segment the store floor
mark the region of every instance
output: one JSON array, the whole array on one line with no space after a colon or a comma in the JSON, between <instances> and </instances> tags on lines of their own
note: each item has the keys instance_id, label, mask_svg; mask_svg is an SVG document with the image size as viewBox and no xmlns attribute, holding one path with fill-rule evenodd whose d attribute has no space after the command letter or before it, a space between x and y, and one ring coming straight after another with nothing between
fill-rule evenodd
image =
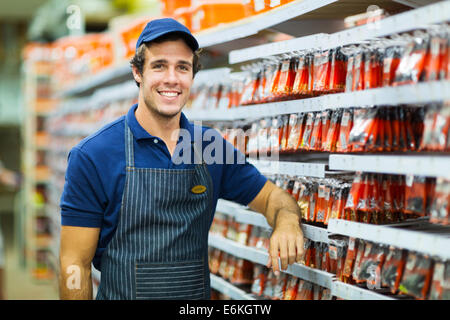
<instances>
[{"instance_id":1,"label":"store floor","mask_svg":"<svg viewBox=\"0 0 450 320\"><path fill-rule=\"evenodd\" d=\"M6 299L11 300L54 300L59 299L56 284L56 282L52 283L48 281L44 282L33 279L29 270L21 266L19 252L14 246L12 239L12 233L7 231L13 230L12 223L11 225L9 219L2 219L3 225L5 245L5 272L4 270L5 293Z\"/></svg>"}]
</instances>

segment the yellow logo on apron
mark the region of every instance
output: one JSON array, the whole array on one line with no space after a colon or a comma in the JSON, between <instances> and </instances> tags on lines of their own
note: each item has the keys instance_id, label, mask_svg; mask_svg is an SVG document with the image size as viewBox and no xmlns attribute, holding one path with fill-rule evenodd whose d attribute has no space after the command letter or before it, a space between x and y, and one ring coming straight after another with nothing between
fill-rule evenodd
<instances>
[{"instance_id":1,"label":"yellow logo on apron","mask_svg":"<svg viewBox=\"0 0 450 320\"><path fill-rule=\"evenodd\" d=\"M198 194L202 193L206 191L206 186L201 185L197 185L193 187L192 186L191 192L197 194Z\"/></svg>"}]
</instances>

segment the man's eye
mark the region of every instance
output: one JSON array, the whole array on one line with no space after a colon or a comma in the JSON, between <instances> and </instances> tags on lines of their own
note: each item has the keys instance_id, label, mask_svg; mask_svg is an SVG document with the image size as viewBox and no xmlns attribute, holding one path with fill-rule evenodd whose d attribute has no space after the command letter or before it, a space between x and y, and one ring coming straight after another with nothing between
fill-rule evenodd
<instances>
[{"instance_id":1,"label":"man's eye","mask_svg":"<svg viewBox=\"0 0 450 320\"><path fill-rule=\"evenodd\" d=\"M163 68L163 65L161 64L154 64L153 67L153 69L159 69Z\"/></svg>"},{"instance_id":2,"label":"man's eye","mask_svg":"<svg viewBox=\"0 0 450 320\"><path fill-rule=\"evenodd\" d=\"M189 71L189 67L188 67L184 65L180 65L179 68L184 71Z\"/></svg>"}]
</instances>

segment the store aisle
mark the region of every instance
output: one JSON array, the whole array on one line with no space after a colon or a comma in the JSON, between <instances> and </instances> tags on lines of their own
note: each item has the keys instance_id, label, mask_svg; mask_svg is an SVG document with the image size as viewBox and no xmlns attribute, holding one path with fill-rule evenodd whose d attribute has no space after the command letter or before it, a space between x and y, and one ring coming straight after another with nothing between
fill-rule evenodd
<instances>
[{"instance_id":1,"label":"store aisle","mask_svg":"<svg viewBox=\"0 0 450 320\"><path fill-rule=\"evenodd\" d=\"M14 247L12 239L12 221L9 219L3 219L4 227L3 229L5 238L5 283L6 299L11 300L52 300L59 299L56 283L42 282L33 279L29 271L20 265L20 259L18 250Z\"/></svg>"}]
</instances>

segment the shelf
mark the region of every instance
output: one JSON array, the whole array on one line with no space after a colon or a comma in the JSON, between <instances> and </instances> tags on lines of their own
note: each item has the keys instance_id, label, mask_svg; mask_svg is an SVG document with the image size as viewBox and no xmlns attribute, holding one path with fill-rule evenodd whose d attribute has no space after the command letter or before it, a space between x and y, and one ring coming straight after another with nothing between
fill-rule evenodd
<instances>
[{"instance_id":1,"label":"shelf","mask_svg":"<svg viewBox=\"0 0 450 320\"><path fill-rule=\"evenodd\" d=\"M370 290L358 287L354 285L350 285L339 281L334 281L332 285L332 290L331 288L332 295L343 299L350 300L396 300L389 296Z\"/></svg>"},{"instance_id":2,"label":"shelf","mask_svg":"<svg viewBox=\"0 0 450 320\"><path fill-rule=\"evenodd\" d=\"M258 160L254 160L250 158L249 161L252 164L261 172L265 174L277 174L293 176L303 176L323 178L325 177L325 169L326 163L309 163L299 162L277 161Z\"/></svg>"},{"instance_id":3,"label":"shelf","mask_svg":"<svg viewBox=\"0 0 450 320\"><path fill-rule=\"evenodd\" d=\"M254 248L246 246L218 235L210 234L209 237L209 245L220 250L228 253L240 258L257 263L266 266L269 256L267 252ZM315 269L297 263L293 263L286 270L282 271L300 278L327 288L331 288L332 284L332 280L334 275L323 271Z\"/></svg>"},{"instance_id":4,"label":"shelf","mask_svg":"<svg viewBox=\"0 0 450 320\"><path fill-rule=\"evenodd\" d=\"M91 94L97 89L108 86L116 84L121 83L127 80L132 80L133 78L130 65L127 63L119 66L115 66L105 70L101 71L97 74L90 76L89 79L85 79L79 80L77 84L66 90L62 91L58 98L65 98L73 96L83 95L83 96Z\"/></svg>"},{"instance_id":5,"label":"shelf","mask_svg":"<svg viewBox=\"0 0 450 320\"><path fill-rule=\"evenodd\" d=\"M374 225L349 221L336 219L330 219L328 227L328 232L338 234L392 246L417 252L446 259L450 259L450 228L429 224L428 228L424 228L423 231L417 231L405 229L401 229L401 226L397 227L389 226Z\"/></svg>"},{"instance_id":6,"label":"shelf","mask_svg":"<svg viewBox=\"0 0 450 320\"><path fill-rule=\"evenodd\" d=\"M337 1L338 0L298 0L260 14L231 23L224 24L220 26L199 32L195 34L201 48L209 47L240 39L254 35L261 31L269 28L325 6Z\"/></svg>"},{"instance_id":7,"label":"shelf","mask_svg":"<svg viewBox=\"0 0 450 320\"><path fill-rule=\"evenodd\" d=\"M450 99L450 81L446 80L444 81L435 81L395 87L385 87L352 92L325 95L313 98L301 99L245 106L224 110L188 110L184 111L189 120L210 121L230 121L246 119L255 119L302 112L316 112L331 109L384 105L419 104L446 100Z\"/></svg>"},{"instance_id":8,"label":"shelf","mask_svg":"<svg viewBox=\"0 0 450 320\"><path fill-rule=\"evenodd\" d=\"M448 155L388 155L341 155L331 154L329 160L329 167L333 170L344 170L368 172L392 174L410 174L424 176L450 178L450 156Z\"/></svg>"},{"instance_id":9,"label":"shelf","mask_svg":"<svg viewBox=\"0 0 450 320\"><path fill-rule=\"evenodd\" d=\"M252 295L238 288L227 281L213 274L210 274L211 283L211 287L216 290L228 296L232 299L237 300L257 300Z\"/></svg>"},{"instance_id":10,"label":"shelf","mask_svg":"<svg viewBox=\"0 0 450 320\"><path fill-rule=\"evenodd\" d=\"M323 50L356 43L363 41L411 30L433 24L445 22L450 20L450 2L445 1L433 4L427 6L388 17L376 22L330 34L320 33L290 40L270 43L238 50L234 50L229 53L229 63L234 64L281 54L296 51L312 49L317 50Z\"/></svg>"},{"instance_id":11,"label":"shelf","mask_svg":"<svg viewBox=\"0 0 450 320\"><path fill-rule=\"evenodd\" d=\"M216 211L229 215L233 216L235 220L239 223L251 224L252 225L268 229L272 229L270 225L267 222L266 218L262 214L249 210L242 206L233 202L221 199L219 199L217 204ZM301 226L305 238L309 239L316 242L321 242L328 243L328 234L327 229L309 225L307 224L302 224Z\"/></svg>"}]
</instances>

